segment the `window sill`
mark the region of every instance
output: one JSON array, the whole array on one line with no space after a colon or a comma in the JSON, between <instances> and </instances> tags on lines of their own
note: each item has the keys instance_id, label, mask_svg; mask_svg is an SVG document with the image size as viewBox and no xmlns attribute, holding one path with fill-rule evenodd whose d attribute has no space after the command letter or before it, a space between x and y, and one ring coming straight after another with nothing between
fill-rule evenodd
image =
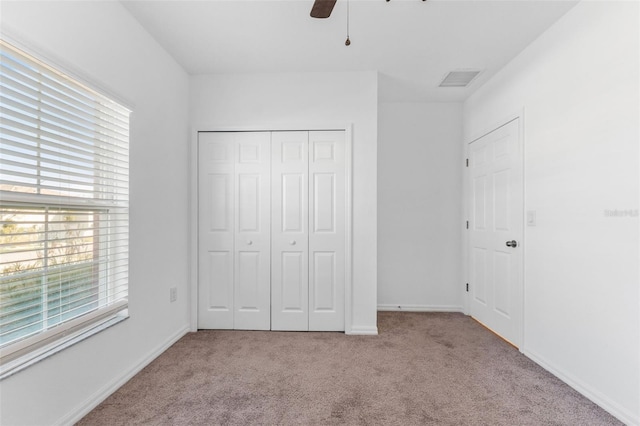
<instances>
[{"instance_id":1,"label":"window sill","mask_svg":"<svg viewBox=\"0 0 640 426\"><path fill-rule=\"evenodd\" d=\"M88 328L83 329L69 335L62 339L24 355L0 367L0 380L7 378L55 354L121 322L129 318L127 309L92 325Z\"/></svg>"}]
</instances>

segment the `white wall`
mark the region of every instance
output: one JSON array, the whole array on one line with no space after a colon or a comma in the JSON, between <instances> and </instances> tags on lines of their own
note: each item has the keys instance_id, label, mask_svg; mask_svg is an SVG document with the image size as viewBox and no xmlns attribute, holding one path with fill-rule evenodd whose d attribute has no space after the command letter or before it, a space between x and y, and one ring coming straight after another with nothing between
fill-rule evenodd
<instances>
[{"instance_id":1,"label":"white wall","mask_svg":"<svg viewBox=\"0 0 640 426\"><path fill-rule=\"evenodd\" d=\"M635 2L609 2L581 2L524 51L488 83L467 100L464 109L465 142L469 142L503 118L524 108L525 144L525 209L537 211L537 226L525 228L525 255L524 352L628 424L640 424L639 367L640 363L639 340L640 334L638 282L639 236L638 217L605 217L605 210L637 210L639 198L639 4Z\"/></svg>"},{"instance_id":2,"label":"white wall","mask_svg":"<svg viewBox=\"0 0 640 426\"><path fill-rule=\"evenodd\" d=\"M188 177L188 76L151 38L118 2L3 2L1 24L6 34L133 104L130 146L130 318L123 322L2 381L0 401L0 423L4 425L43 425L72 422L103 398L152 356L186 331L188 326L188 201L187 197ZM170 286L178 286L178 302L169 304Z\"/></svg>"},{"instance_id":3,"label":"white wall","mask_svg":"<svg viewBox=\"0 0 640 426\"><path fill-rule=\"evenodd\" d=\"M381 103L379 107L378 146L378 308L386 310L462 311L462 272L460 267L462 220L462 183L460 171L462 167L462 103Z\"/></svg>"},{"instance_id":4,"label":"white wall","mask_svg":"<svg viewBox=\"0 0 640 426\"><path fill-rule=\"evenodd\" d=\"M318 73L206 75L192 77L190 87L190 116L194 130L221 129L267 129L314 128L326 126L341 128L348 124L353 124L353 266L352 321L346 320L347 332L360 333L376 333L376 257L377 235L376 223L377 127L377 74L373 72L355 72L351 73Z\"/></svg>"}]
</instances>

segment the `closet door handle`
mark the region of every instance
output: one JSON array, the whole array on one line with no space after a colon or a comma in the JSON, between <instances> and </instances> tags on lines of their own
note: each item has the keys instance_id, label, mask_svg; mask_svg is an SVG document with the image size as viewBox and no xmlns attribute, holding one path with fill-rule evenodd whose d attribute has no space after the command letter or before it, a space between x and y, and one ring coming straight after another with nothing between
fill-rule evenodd
<instances>
[{"instance_id":1,"label":"closet door handle","mask_svg":"<svg viewBox=\"0 0 640 426\"><path fill-rule=\"evenodd\" d=\"M290 243L290 245L296 245L296 241L295 240L291 240Z\"/></svg>"},{"instance_id":2,"label":"closet door handle","mask_svg":"<svg viewBox=\"0 0 640 426\"><path fill-rule=\"evenodd\" d=\"M253 243L253 241L251 240L247 240L247 245L252 245Z\"/></svg>"}]
</instances>

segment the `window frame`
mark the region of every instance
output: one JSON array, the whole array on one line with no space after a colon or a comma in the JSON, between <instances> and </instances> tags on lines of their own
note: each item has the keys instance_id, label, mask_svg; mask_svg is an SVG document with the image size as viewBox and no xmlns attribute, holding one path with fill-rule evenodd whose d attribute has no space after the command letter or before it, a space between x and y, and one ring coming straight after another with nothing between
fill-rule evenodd
<instances>
[{"instance_id":1,"label":"window frame","mask_svg":"<svg viewBox=\"0 0 640 426\"><path fill-rule=\"evenodd\" d=\"M107 219L108 223L125 228L125 248L119 251L119 257L113 261L117 270L124 270L126 275L125 281L126 295L113 303L107 303L78 316L25 338L10 342L0 347L0 381L35 363L128 318L128 295L129 281L128 274L129 230L129 199L128 188L124 203L120 197L103 199L72 197L61 195L38 194L0 190L0 200L2 207L41 209L49 207L60 209L92 211L107 215L116 214L118 219ZM0 34L0 46L18 56L23 55L42 66L52 73L98 96L116 104L127 111L126 120L126 138L127 164L125 175L127 189L130 173L128 162L128 151L131 140L131 118L133 109L130 103L124 102L118 97L110 94L99 86L58 65L58 61L50 60L19 43L4 34ZM112 179L115 172L102 168L94 161L92 170L94 179L93 188L104 183L103 176ZM113 249L107 240L111 236L105 235L105 242L99 241L107 254ZM113 284L104 282L98 277L98 294ZM33 122L41 121L43 116L38 115ZM124 260L121 256L122 251L126 253ZM117 280L115 288L121 288ZM103 230L97 229L102 236ZM103 275L98 270L98 276ZM98 193L94 188L93 193Z\"/></svg>"}]
</instances>

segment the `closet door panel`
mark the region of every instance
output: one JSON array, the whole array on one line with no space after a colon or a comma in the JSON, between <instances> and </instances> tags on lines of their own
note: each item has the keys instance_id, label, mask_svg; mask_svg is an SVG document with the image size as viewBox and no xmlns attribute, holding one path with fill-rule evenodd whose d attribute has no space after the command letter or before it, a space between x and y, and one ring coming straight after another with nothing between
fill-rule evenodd
<instances>
[{"instance_id":1,"label":"closet door panel","mask_svg":"<svg viewBox=\"0 0 640 426\"><path fill-rule=\"evenodd\" d=\"M312 190L313 196L313 232L317 234L328 233L332 235L336 232L336 213L335 209L336 197L336 173L313 173L313 186Z\"/></svg>"},{"instance_id":2,"label":"closet door panel","mask_svg":"<svg viewBox=\"0 0 640 426\"><path fill-rule=\"evenodd\" d=\"M270 132L236 132L235 137L235 189L236 195L234 208L235 236L234 329L269 330L270 326L270 229L271 222L270 211Z\"/></svg>"},{"instance_id":3,"label":"closet door panel","mask_svg":"<svg viewBox=\"0 0 640 426\"><path fill-rule=\"evenodd\" d=\"M260 287L260 266L261 260L259 251L239 251L237 262L237 300L236 304L239 312L258 312L260 309L259 297Z\"/></svg>"},{"instance_id":4,"label":"closet door panel","mask_svg":"<svg viewBox=\"0 0 640 426\"><path fill-rule=\"evenodd\" d=\"M232 312L233 306L233 291L229 284L233 282L233 251L208 251L206 265L208 277L206 293L208 293L208 301L207 310L223 312Z\"/></svg>"},{"instance_id":5,"label":"closet door panel","mask_svg":"<svg viewBox=\"0 0 640 426\"><path fill-rule=\"evenodd\" d=\"M313 304L311 307L312 312L327 312L331 313L336 311L336 286L337 282L336 271L336 252L315 252L314 257L312 262L313 266L313 285L314 293L312 299Z\"/></svg>"},{"instance_id":6,"label":"closet door panel","mask_svg":"<svg viewBox=\"0 0 640 426\"><path fill-rule=\"evenodd\" d=\"M272 267L271 271L272 281L271 308L273 330L308 330L308 132L273 132L272 137L272 243Z\"/></svg>"},{"instance_id":7,"label":"closet door panel","mask_svg":"<svg viewBox=\"0 0 640 426\"><path fill-rule=\"evenodd\" d=\"M298 173L282 173L281 178L282 182L281 187L281 192L282 196L281 201L282 220L281 229L283 233L300 233L304 232L305 209L304 200L306 190L305 186L306 178L304 174Z\"/></svg>"},{"instance_id":8,"label":"closet door panel","mask_svg":"<svg viewBox=\"0 0 640 426\"><path fill-rule=\"evenodd\" d=\"M198 314L198 328L232 329L234 325L233 317L234 305L234 165L234 138L232 134L224 133L199 133L199 202L198 219L199 223Z\"/></svg>"},{"instance_id":9,"label":"closet door panel","mask_svg":"<svg viewBox=\"0 0 640 426\"><path fill-rule=\"evenodd\" d=\"M309 148L310 152L309 169L310 213L309 252L311 274L309 276L309 330L340 331L344 330L345 235L345 146L344 139L346 134L342 131L318 131L309 133Z\"/></svg>"},{"instance_id":10,"label":"closet door panel","mask_svg":"<svg viewBox=\"0 0 640 426\"><path fill-rule=\"evenodd\" d=\"M260 218L261 214L260 209L262 204L260 199L261 193L261 178L259 174L245 174L238 175L238 192L239 196L238 205L238 231L247 233L256 232L260 232Z\"/></svg>"},{"instance_id":11,"label":"closet door panel","mask_svg":"<svg viewBox=\"0 0 640 426\"><path fill-rule=\"evenodd\" d=\"M306 294L301 287L301 283L306 281L304 275L306 268L306 261L303 257L303 253L299 252L283 251L281 254L281 278L280 285L281 289L280 294L281 311L289 313L304 313L306 310Z\"/></svg>"}]
</instances>

